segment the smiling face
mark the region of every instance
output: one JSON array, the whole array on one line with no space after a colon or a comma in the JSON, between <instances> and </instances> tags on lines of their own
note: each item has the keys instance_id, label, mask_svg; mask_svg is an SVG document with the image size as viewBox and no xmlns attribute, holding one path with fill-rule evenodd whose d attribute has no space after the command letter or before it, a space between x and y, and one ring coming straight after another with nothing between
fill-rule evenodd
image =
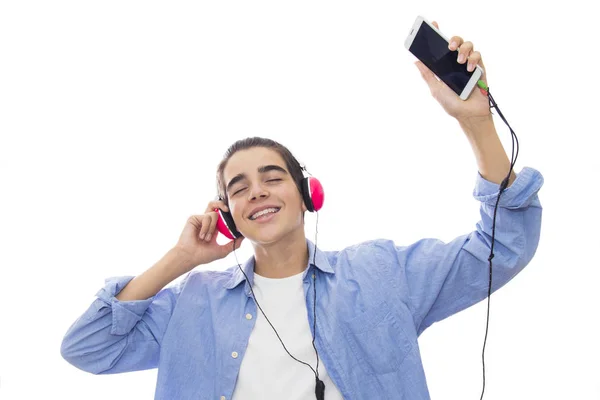
<instances>
[{"instance_id":1,"label":"smiling face","mask_svg":"<svg viewBox=\"0 0 600 400\"><path fill-rule=\"evenodd\" d=\"M303 218L303 213L306 209L297 186L287 168L285 161L277 151L263 147L254 147L249 149L237 151L228 161L223 172L229 207L237 228L245 237L258 244L271 244L291 234L304 229ZM257 215L257 211L263 212Z\"/></svg>"}]
</instances>

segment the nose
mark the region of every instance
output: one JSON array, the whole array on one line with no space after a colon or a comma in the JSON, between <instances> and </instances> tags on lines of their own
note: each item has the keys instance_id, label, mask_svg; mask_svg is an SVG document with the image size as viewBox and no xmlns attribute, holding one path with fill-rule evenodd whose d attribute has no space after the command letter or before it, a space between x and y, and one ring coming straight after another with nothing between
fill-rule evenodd
<instances>
[{"instance_id":1,"label":"nose","mask_svg":"<svg viewBox=\"0 0 600 400\"><path fill-rule=\"evenodd\" d=\"M269 195L262 185L258 184L259 185L254 185L252 186L250 191L249 192L249 198L251 201L255 201L259 198L265 198Z\"/></svg>"}]
</instances>

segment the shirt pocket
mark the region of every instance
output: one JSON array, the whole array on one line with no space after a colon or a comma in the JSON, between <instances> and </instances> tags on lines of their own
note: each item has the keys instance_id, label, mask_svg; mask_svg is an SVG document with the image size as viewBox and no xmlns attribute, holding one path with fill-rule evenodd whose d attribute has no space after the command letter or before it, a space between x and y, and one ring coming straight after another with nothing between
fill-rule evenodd
<instances>
[{"instance_id":1,"label":"shirt pocket","mask_svg":"<svg viewBox=\"0 0 600 400\"><path fill-rule=\"evenodd\" d=\"M360 365L366 373L379 375L397 371L405 358L414 345L405 332L396 314L385 301L381 301L378 305L362 311L357 315L340 322L345 339Z\"/></svg>"}]
</instances>

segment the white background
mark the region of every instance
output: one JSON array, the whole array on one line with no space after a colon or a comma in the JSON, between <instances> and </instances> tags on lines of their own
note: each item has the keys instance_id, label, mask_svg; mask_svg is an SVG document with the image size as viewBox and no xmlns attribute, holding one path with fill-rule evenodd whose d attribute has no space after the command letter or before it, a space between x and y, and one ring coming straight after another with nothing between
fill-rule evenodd
<instances>
[{"instance_id":1,"label":"white background","mask_svg":"<svg viewBox=\"0 0 600 400\"><path fill-rule=\"evenodd\" d=\"M326 187L326 203L319 215L318 247L328 251L373 238L390 238L403 245L428 236L448 241L474 229L480 213L472 194L477 168L472 151L457 122L447 115L431 95L403 43L417 14L436 21L447 36L458 35L473 42L484 58L491 92L521 142L516 172L527 166L538 169L546 178L540 196L544 210L541 239L536 257L520 275L492 297L490 330L486 352L486 399L600 399L598 304L598 192L597 55L596 15L584 0L557 4L516 1L493 2L306 1L298 2L4 1L0 7L0 325L0 399L152 399L157 370L98 377L78 370L60 358L60 344L65 331L90 304L108 276L139 274L159 260L176 242L188 216L201 213L215 194L215 169L225 149L237 139L257 135L282 141ZM485 328L485 301L433 326L419 338L432 399L479 399L482 386L481 354ZM509 128L495 115L496 126L508 153L511 149ZM199 268L224 269L236 262L232 254L223 261ZM307 214L306 236L314 240L315 216ZM237 253L240 260L252 255L249 242Z\"/></svg>"}]
</instances>

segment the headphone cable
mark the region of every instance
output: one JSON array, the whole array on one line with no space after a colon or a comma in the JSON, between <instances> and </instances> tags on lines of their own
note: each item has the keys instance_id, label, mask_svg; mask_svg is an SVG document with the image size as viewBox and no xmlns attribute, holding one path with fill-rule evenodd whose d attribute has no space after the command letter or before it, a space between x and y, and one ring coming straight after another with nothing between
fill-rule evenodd
<instances>
[{"instance_id":1,"label":"headphone cable","mask_svg":"<svg viewBox=\"0 0 600 400\"><path fill-rule=\"evenodd\" d=\"M507 189L509 181L511 175L518 156L519 146L518 139L515 133L506 120L500 110L497 104L491 94L487 85L481 80L477 84L484 95L488 96L490 106L490 110L494 107L503 121L509 128L512 136L512 143L511 162L509 172L505 179L501 182L494 210L492 228L492 238L490 255L488 259L489 263L489 281L487 301L487 307L486 328L482 354L483 378L483 386L480 400L482 399L485 391L485 349L487 340L489 325L490 302L492 283L492 260L494 257L495 230L496 216L501 194ZM515 142L516 144L516 154L515 151Z\"/></svg>"},{"instance_id":2,"label":"headphone cable","mask_svg":"<svg viewBox=\"0 0 600 400\"><path fill-rule=\"evenodd\" d=\"M252 285L249 285L254 299L258 307L268 323L272 328L282 345L284 349L288 354L292 358L298 362L307 366L312 370L315 375L316 383L315 392L317 400L324 400L324 391L325 387L323 381L319 379L318 368L319 359L318 352L315 346L316 318L316 281L315 272L313 272L313 289L314 293L313 312L313 338L312 342L317 358L317 365L316 370L309 364L296 358L289 352L275 328L266 315L255 296ZM241 267L235 251L235 242L238 238L234 238L232 243L234 255L239 268L246 278L247 282L249 282L248 276ZM315 266L314 261L315 257L313 254L313 266ZM315 247L315 255L316 253L316 245ZM318 218L318 212L317 214L317 220Z\"/></svg>"}]
</instances>

